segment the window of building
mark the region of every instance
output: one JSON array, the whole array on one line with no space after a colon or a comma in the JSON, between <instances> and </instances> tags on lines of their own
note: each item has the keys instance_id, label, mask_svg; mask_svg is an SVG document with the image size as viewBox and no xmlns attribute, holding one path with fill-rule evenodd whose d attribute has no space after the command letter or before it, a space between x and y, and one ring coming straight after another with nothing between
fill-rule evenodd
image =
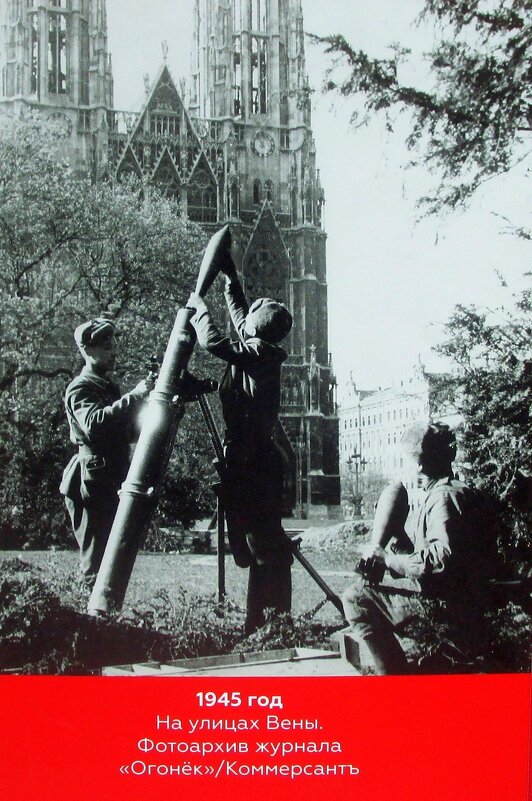
<instances>
[{"instance_id":1,"label":"window of building","mask_svg":"<svg viewBox=\"0 0 532 801\"><path fill-rule=\"evenodd\" d=\"M228 12L224 9L222 20L222 43L224 46L227 45L229 32L229 19Z\"/></svg>"},{"instance_id":2,"label":"window of building","mask_svg":"<svg viewBox=\"0 0 532 801\"><path fill-rule=\"evenodd\" d=\"M35 94L38 90L39 70L39 49L38 26L38 19L37 14L33 14L31 20L31 75L30 79L31 83L31 92Z\"/></svg>"},{"instance_id":3,"label":"window of building","mask_svg":"<svg viewBox=\"0 0 532 801\"><path fill-rule=\"evenodd\" d=\"M85 109L80 109L79 112L78 125L79 123L79 130L83 132L88 132L91 128L91 115L89 110Z\"/></svg>"},{"instance_id":4,"label":"window of building","mask_svg":"<svg viewBox=\"0 0 532 801\"><path fill-rule=\"evenodd\" d=\"M298 195L296 186L292 186L290 195L291 205L291 220L292 226L296 224L298 220Z\"/></svg>"},{"instance_id":5,"label":"window of building","mask_svg":"<svg viewBox=\"0 0 532 801\"><path fill-rule=\"evenodd\" d=\"M233 28L234 32L240 31L242 27L242 13L241 0L233 0Z\"/></svg>"},{"instance_id":6,"label":"window of building","mask_svg":"<svg viewBox=\"0 0 532 801\"><path fill-rule=\"evenodd\" d=\"M290 149L290 133L288 129L284 128L280 130L280 145L281 149L285 149L286 150Z\"/></svg>"},{"instance_id":7,"label":"window of building","mask_svg":"<svg viewBox=\"0 0 532 801\"><path fill-rule=\"evenodd\" d=\"M80 19L79 26L80 24L80 103L83 105L89 105L89 79L90 57L90 49L88 25L88 21L84 19Z\"/></svg>"},{"instance_id":8,"label":"window of building","mask_svg":"<svg viewBox=\"0 0 532 801\"><path fill-rule=\"evenodd\" d=\"M212 120L209 124L209 138L213 141L219 141L221 138L221 127L220 123Z\"/></svg>"},{"instance_id":9,"label":"window of building","mask_svg":"<svg viewBox=\"0 0 532 801\"><path fill-rule=\"evenodd\" d=\"M175 169L168 164L166 164L159 167L155 176L154 181L160 190L166 197L180 201L181 197L181 188Z\"/></svg>"},{"instance_id":10,"label":"window of building","mask_svg":"<svg viewBox=\"0 0 532 801\"><path fill-rule=\"evenodd\" d=\"M229 190L229 216L233 218L239 218L240 195L238 182L235 178L232 183Z\"/></svg>"},{"instance_id":11,"label":"window of building","mask_svg":"<svg viewBox=\"0 0 532 801\"><path fill-rule=\"evenodd\" d=\"M251 0L251 28L255 31L266 31L266 0Z\"/></svg>"},{"instance_id":12,"label":"window of building","mask_svg":"<svg viewBox=\"0 0 532 801\"><path fill-rule=\"evenodd\" d=\"M241 87L242 83L241 60L241 41L240 36L234 38L233 72L233 110L234 116L241 116Z\"/></svg>"},{"instance_id":13,"label":"window of building","mask_svg":"<svg viewBox=\"0 0 532 801\"><path fill-rule=\"evenodd\" d=\"M265 38L251 37L251 113L256 114L265 114L267 111L267 42Z\"/></svg>"},{"instance_id":14,"label":"window of building","mask_svg":"<svg viewBox=\"0 0 532 801\"><path fill-rule=\"evenodd\" d=\"M215 222L217 218L217 199L216 188L209 174L203 169L198 169L194 175L191 183L188 189L188 212L190 219L200 222Z\"/></svg>"},{"instance_id":15,"label":"window of building","mask_svg":"<svg viewBox=\"0 0 532 801\"><path fill-rule=\"evenodd\" d=\"M67 21L64 14L50 13L48 21L48 90L50 94L66 94L67 88L67 54L66 50L67 40Z\"/></svg>"},{"instance_id":16,"label":"window of building","mask_svg":"<svg viewBox=\"0 0 532 801\"><path fill-rule=\"evenodd\" d=\"M266 180L264 185L265 195L266 199L271 202L273 202L273 182L270 180Z\"/></svg>"},{"instance_id":17,"label":"window of building","mask_svg":"<svg viewBox=\"0 0 532 801\"><path fill-rule=\"evenodd\" d=\"M253 183L253 204L260 204L262 197L262 185L260 179L255 179Z\"/></svg>"},{"instance_id":18,"label":"window of building","mask_svg":"<svg viewBox=\"0 0 532 801\"><path fill-rule=\"evenodd\" d=\"M160 137L175 137L179 136L180 126L180 121L177 114L168 112L163 113L153 112L150 116L150 132L154 135Z\"/></svg>"}]
</instances>

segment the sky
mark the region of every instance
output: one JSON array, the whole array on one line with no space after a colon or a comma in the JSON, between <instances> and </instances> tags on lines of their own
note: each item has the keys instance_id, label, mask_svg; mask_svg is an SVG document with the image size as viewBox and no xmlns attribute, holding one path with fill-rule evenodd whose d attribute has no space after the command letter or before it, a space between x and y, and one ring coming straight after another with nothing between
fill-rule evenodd
<instances>
[{"instance_id":1,"label":"sky","mask_svg":"<svg viewBox=\"0 0 532 801\"><path fill-rule=\"evenodd\" d=\"M430 349L443 338L443 326L457 303L493 308L506 298L496 273L501 273L513 289L523 285L523 275L530 266L526 242L504 234L500 215L524 226L531 199L525 195L525 167L487 183L465 212L420 221L415 199L435 185L435 178L421 169L404 169L409 157L399 132L387 134L381 121L375 119L368 127L355 129L348 122L356 102L340 100L321 92L322 77L330 62L320 47L306 42L307 71L314 91L312 118L320 174L326 197L324 224L327 235L327 266L329 301L329 345L338 381L340 401L350 376L362 390L386 387L408 375L419 360L430 370L447 369ZM107 0L109 45L113 58L116 109L138 111L143 103L145 73L153 80L163 60L161 42L168 42L168 65L175 80L188 76L192 33L193 0ZM325 35L341 32L355 49L362 48L377 57L386 55L389 43L401 41L420 54L416 67L402 78L418 85L426 83L422 54L430 48L433 32L411 25L422 5L419 0L302 0L305 31Z\"/></svg>"}]
</instances>

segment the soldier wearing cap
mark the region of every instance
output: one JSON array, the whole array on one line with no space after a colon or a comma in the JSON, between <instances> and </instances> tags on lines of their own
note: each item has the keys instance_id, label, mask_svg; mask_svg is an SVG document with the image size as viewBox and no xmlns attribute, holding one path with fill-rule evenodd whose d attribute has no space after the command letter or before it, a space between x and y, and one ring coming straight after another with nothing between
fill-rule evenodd
<instances>
[{"instance_id":1,"label":"soldier wearing cap","mask_svg":"<svg viewBox=\"0 0 532 801\"><path fill-rule=\"evenodd\" d=\"M436 599L443 602L447 620L464 633L473 647L473 635L482 636L482 619L486 605L487 581L493 568L494 545L492 529L486 525L485 499L480 493L454 478L452 464L456 453L455 438L448 426L438 423L419 423L407 430L402 441L403 450L416 464L424 494L417 516L413 543L404 530L409 508L407 491L401 483L386 487L377 503L370 543L359 566L366 582L358 581L347 589L343 597L344 610L354 637L367 650L377 674L400 674L408 671L407 659L395 635L409 621L431 615L425 599Z\"/></svg>"},{"instance_id":2,"label":"soldier wearing cap","mask_svg":"<svg viewBox=\"0 0 532 801\"><path fill-rule=\"evenodd\" d=\"M288 354L279 344L291 330L292 316L283 304L269 298L260 298L248 307L229 249L230 241L220 269L226 274L225 297L232 321L238 336L238 341L231 341L218 331L202 298L193 294L187 305L196 309L192 322L202 347L228 364L219 389L226 429L225 434L226 478L223 489L223 501L227 519L229 541L236 565L250 570L247 601L246 632L251 633L264 623L264 610L271 607L279 613L291 611L291 566L293 558L281 524L283 484L283 458L273 439L279 411L281 366Z\"/></svg>"},{"instance_id":3,"label":"soldier wearing cap","mask_svg":"<svg viewBox=\"0 0 532 801\"><path fill-rule=\"evenodd\" d=\"M116 362L116 349L115 326L111 320L101 317L82 324L75 329L74 337L85 364L80 374L68 385L65 396L65 404L71 440L78 450L64 470L60 490L64 496L74 533L80 549L80 569L86 583L90 588L95 580L105 548L118 503L118 491L128 471L130 444L135 438L134 422L141 405L153 387L153 379L141 380L132 391L123 395L110 377Z\"/></svg>"}]
</instances>

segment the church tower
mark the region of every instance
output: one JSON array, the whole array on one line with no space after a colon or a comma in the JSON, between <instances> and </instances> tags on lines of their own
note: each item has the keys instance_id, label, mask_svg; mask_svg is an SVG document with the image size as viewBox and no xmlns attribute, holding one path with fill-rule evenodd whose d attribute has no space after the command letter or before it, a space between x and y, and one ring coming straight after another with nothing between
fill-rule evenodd
<instances>
[{"instance_id":1,"label":"church tower","mask_svg":"<svg viewBox=\"0 0 532 801\"><path fill-rule=\"evenodd\" d=\"M29 107L36 108L62 126L68 139L71 163L81 169L98 173L98 160L106 150L106 135L107 113L113 107L113 84L111 64L107 44L107 20L105 0L2 0L0 24L0 51L1 67L0 108L20 113Z\"/></svg>"},{"instance_id":2,"label":"church tower","mask_svg":"<svg viewBox=\"0 0 532 801\"><path fill-rule=\"evenodd\" d=\"M302 510L314 511L339 504L338 427L335 399L335 381L328 351L326 261L326 237L322 223L323 197L311 124L310 92L305 67L304 35L301 0L195 0L194 32L189 111L202 133L206 152L212 152L219 183L219 222L230 222L242 271L244 289L251 300L264 294L284 301L294 314L294 327L287 344L290 356L284 367L281 419L291 465L293 506Z\"/></svg>"}]
</instances>

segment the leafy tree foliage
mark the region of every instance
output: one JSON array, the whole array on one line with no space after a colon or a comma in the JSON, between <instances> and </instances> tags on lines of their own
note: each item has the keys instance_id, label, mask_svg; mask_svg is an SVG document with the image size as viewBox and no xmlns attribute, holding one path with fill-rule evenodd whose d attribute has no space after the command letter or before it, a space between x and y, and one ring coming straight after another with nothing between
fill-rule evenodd
<instances>
[{"instance_id":1,"label":"leafy tree foliage","mask_svg":"<svg viewBox=\"0 0 532 801\"><path fill-rule=\"evenodd\" d=\"M440 181L433 195L420 199L427 211L433 213L463 205L483 182L510 169L529 154L532 119L531 88L532 82L532 3L528 0L425 0L420 22L435 24L437 37L432 50L424 56L428 69L428 88L401 82L402 66L420 56L397 44L390 45L390 58L373 58L365 52L353 49L343 36L312 37L324 45L333 58L332 66L326 75L325 88L346 97L361 95L365 112L361 116L355 111L352 120L358 123L365 122L376 113L384 114L387 126L392 130L399 112L408 112L412 120L406 141L408 148L419 153L415 160L439 175Z\"/></svg>"},{"instance_id":2,"label":"leafy tree foliage","mask_svg":"<svg viewBox=\"0 0 532 801\"><path fill-rule=\"evenodd\" d=\"M198 226L181 220L174 203L153 193L144 196L138 185L91 185L89 181L74 175L58 157L61 150L61 134L48 125L33 117L4 123L0 136L0 456L0 524L5 534L22 535L31 544L46 544L66 536L65 518L58 489L61 471L71 452L62 404L63 389L82 365L71 334L77 324L99 314L114 318L120 331L118 379L125 390L147 373L150 353L163 352L178 308L184 304L193 285L206 235ZM186 414L168 481L179 493L165 499L166 521L178 518L188 524L211 504L206 488L209 459L208 444ZM201 359L197 360L197 371L206 372ZM186 436L187 426L193 439Z\"/></svg>"},{"instance_id":3,"label":"leafy tree foliage","mask_svg":"<svg viewBox=\"0 0 532 801\"><path fill-rule=\"evenodd\" d=\"M529 531L532 484L532 445L529 416L532 385L532 363L530 345L532 338L532 291L528 289L511 299L504 307L493 311L482 311L475 307L458 306L446 326L446 339L438 348L439 352L451 359L455 369L453 374L442 379L439 389L440 400L447 396L452 398L466 421L461 442L467 475L473 482L501 501L506 514L508 529L500 531L501 549L510 561L530 558L532 551Z\"/></svg>"}]
</instances>

